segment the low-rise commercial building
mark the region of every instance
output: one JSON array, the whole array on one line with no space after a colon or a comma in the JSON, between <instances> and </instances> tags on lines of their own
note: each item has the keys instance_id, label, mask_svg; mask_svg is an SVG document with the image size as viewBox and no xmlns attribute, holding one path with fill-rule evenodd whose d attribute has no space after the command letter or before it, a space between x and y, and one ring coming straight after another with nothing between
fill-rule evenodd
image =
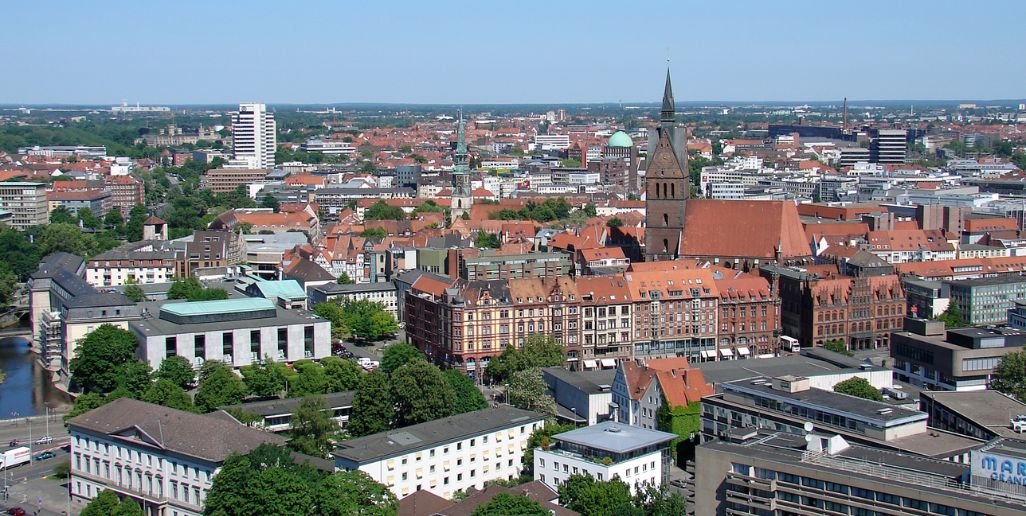
<instances>
[{"instance_id":1,"label":"low-rise commercial building","mask_svg":"<svg viewBox=\"0 0 1026 516\"><path fill-rule=\"evenodd\" d=\"M259 418L256 425L270 432L280 433L290 431L292 418L304 398L298 397L247 402L221 408L231 413L242 412L253 415ZM350 418L355 391L346 391L315 395L324 400L331 418L337 422L341 428L345 428Z\"/></svg>"},{"instance_id":2,"label":"low-rise commercial building","mask_svg":"<svg viewBox=\"0 0 1026 516\"><path fill-rule=\"evenodd\" d=\"M375 302L381 304L385 311L398 319L398 301L396 285L392 282L388 282L348 284L328 283L308 288L309 304L312 307L320 303L332 301L337 301L343 304L363 300Z\"/></svg>"},{"instance_id":3,"label":"low-rise commercial building","mask_svg":"<svg viewBox=\"0 0 1026 516\"><path fill-rule=\"evenodd\" d=\"M568 421L590 425L613 417L610 406L612 402L612 386L616 372L614 369L597 369L585 371L569 371L561 366L542 368L542 374L550 393L557 404L558 416Z\"/></svg>"},{"instance_id":4,"label":"low-rise commercial building","mask_svg":"<svg viewBox=\"0 0 1026 516\"><path fill-rule=\"evenodd\" d=\"M1026 277L1006 275L999 277L946 281L950 289L951 303L959 309L965 322L970 325L981 325L1004 324L1008 321L1008 311L1015 307L1016 301L1026 300Z\"/></svg>"},{"instance_id":5,"label":"low-rise commercial building","mask_svg":"<svg viewBox=\"0 0 1026 516\"><path fill-rule=\"evenodd\" d=\"M671 458L670 443L677 435L660 431L631 426L612 421L607 421L552 436L555 443L546 448L537 448L534 452L534 478L555 489L562 485L573 475L577 474L590 476L600 481L619 479L630 487L633 495L650 486L661 487L668 484Z\"/></svg>"},{"instance_id":6,"label":"low-rise commercial building","mask_svg":"<svg viewBox=\"0 0 1026 516\"><path fill-rule=\"evenodd\" d=\"M102 219L113 206L113 195L109 190L101 189L87 189L85 190L55 190L47 192L46 196L50 211L62 207L66 209L73 215L77 217L80 211L84 209L91 211L93 215Z\"/></svg>"},{"instance_id":7,"label":"low-rise commercial building","mask_svg":"<svg viewBox=\"0 0 1026 516\"><path fill-rule=\"evenodd\" d=\"M995 390L959 391L920 391L919 396L920 410L928 414L928 424L932 427L988 441L998 437L1022 438L1021 434L1012 429L1011 419L1026 414L1026 404Z\"/></svg>"},{"instance_id":8,"label":"low-rise commercial building","mask_svg":"<svg viewBox=\"0 0 1026 516\"><path fill-rule=\"evenodd\" d=\"M926 389L963 391L987 389L991 375L1005 355L1022 350L1026 340L1026 331L1010 328L969 328L945 330L943 322L910 318L905 319L905 331L893 333L890 353L894 361L893 369L895 379Z\"/></svg>"},{"instance_id":9,"label":"low-rise commercial building","mask_svg":"<svg viewBox=\"0 0 1026 516\"><path fill-rule=\"evenodd\" d=\"M333 453L337 470L362 471L391 490L397 497L401 498L423 489L447 499L457 491L473 488L482 489L488 480L511 480L519 475L528 440L533 431L544 426L544 415L507 406L484 409L341 442Z\"/></svg>"},{"instance_id":10,"label":"low-rise commercial building","mask_svg":"<svg viewBox=\"0 0 1026 516\"><path fill-rule=\"evenodd\" d=\"M246 298L209 301L152 303L144 304L146 311L143 318L129 325L140 341L139 354L153 369L157 369L166 357L182 356L198 367L207 360L219 360L235 368L260 362L268 357L281 362L292 362L304 359L320 359L330 355L330 322L304 310L286 310L278 307L271 300L260 298Z\"/></svg>"},{"instance_id":11,"label":"low-rise commercial building","mask_svg":"<svg viewBox=\"0 0 1026 516\"><path fill-rule=\"evenodd\" d=\"M1024 501L1020 486L998 481L986 486L990 472L996 470L1002 459L974 450L972 454L972 466L908 455L849 443L837 436L770 434L751 432L737 442L717 441L698 446L696 462L701 465L702 474L696 476L695 512L704 515L762 514L892 514L983 515L1008 516L1021 513ZM1011 464L1022 463L1019 455L1009 459Z\"/></svg>"},{"instance_id":12,"label":"low-rise commercial building","mask_svg":"<svg viewBox=\"0 0 1026 516\"><path fill-rule=\"evenodd\" d=\"M260 183L265 183L269 170L261 168L234 168L232 169L224 168L222 169L212 169L207 171L201 178L201 187L208 189L215 193L224 193L233 192L240 186L245 186Z\"/></svg>"}]
</instances>

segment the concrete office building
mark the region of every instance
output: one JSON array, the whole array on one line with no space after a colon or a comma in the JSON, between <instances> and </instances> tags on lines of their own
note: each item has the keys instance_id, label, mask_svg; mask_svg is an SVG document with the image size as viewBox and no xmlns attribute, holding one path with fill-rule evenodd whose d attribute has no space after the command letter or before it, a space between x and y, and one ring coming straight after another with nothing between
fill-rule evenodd
<instances>
[{"instance_id":1,"label":"concrete office building","mask_svg":"<svg viewBox=\"0 0 1026 516\"><path fill-rule=\"evenodd\" d=\"M270 169L274 167L276 146L276 125L273 114L268 112L264 104L252 103L240 104L237 112L232 115L233 158L251 169Z\"/></svg>"},{"instance_id":2,"label":"concrete office building","mask_svg":"<svg viewBox=\"0 0 1026 516\"><path fill-rule=\"evenodd\" d=\"M806 424L814 424L820 433L842 436L847 442L957 462L968 462L970 449L981 445L984 441L928 428L926 414L915 410L810 387L807 378L786 376L733 382L719 386L720 394L702 398L702 442L720 439L728 440L750 430L762 430L804 435Z\"/></svg>"},{"instance_id":3,"label":"concrete office building","mask_svg":"<svg viewBox=\"0 0 1026 516\"><path fill-rule=\"evenodd\" d=\"M634 495L648 486L662 487L668 483L671 458L670 442L679 436L675 434L636 427L612 421L607 421L552 436L555 443L547 449L537 448L534 452L534 478L554 489L565 483L570 476L577 474L588 475L600 481L606 481L617 478L626 483Z\"/></svg>"},{"instance_id":4,"label":"concrete office building","mask_svg":"<svg viewBox=\"0 0 1026 516\"><path fill-rule=\"evenodd\" d=\"M134 500L147 515L166 516L200 516L214 478L227 458L234 454L246 454L262 444L285 445L285 439L271 433L246 427L224 413L200 415L126 398L120 398L68 421L71 448L69 490L76 513L104 490L112 491L120 497Z\"/></svg>"},{"instance_id":5,"label":"concrete office building","mask_svg":"<svg viewBox=\"0 0 1026 516\"><path fill-rule=\"evenodd\" d=\"M333 454L337 470L361 471L387 487L400 499L414 492L425 490L449 500L456 491L472 488L481 489L488 480L512 480L520 474L523 453L533 431L544 426L545 415L508 406L484 409L340 442Z\"/></svg>"},{"instance_id":6,"label":"concrete office building","mask_svg":"<svg viewBox=\"0 0 1026 516\"><path fill-rule=\"evenodd\" d=\"M11 213L5 224L17 230L23 230L29 227L49 224L49 207L44 183L22 182L0 182L0 210Z\"/></svg>"},{"instance_id":7,"label":"concrete office building","mask_svg":"<svg viewBox=\"0 0 1026 516\"><path fill-rule=\"evenodd\" d=\"M387 282L347 284L328 283L308 288L309 306L314 306L320 303L337 300L343 304L364 300L380 303L386 311L398 320L398 310L399 306L396 286L392 281Z\"/></svg>"},{"instance_id":8,"label":"concrete office building","mask_svg":"<svg viewBox=\"0 0 1026 516\"><path fill-rule=\"evenodd\" d=\"M1012 397L994 390L958 391L920 391L919 396L920 410L928 414L928 424L932 427L987 441L999 437L1022 438L1021 434L1012 429L1010 420L1020 415L1026 415L1026 405Z\"/></svg>"},{"instance_id":9,"label":"concrete office building","mask_svg":"<svg viewBox=\"0 0 1026 516\"><path fill-rule=\"evenodd\" d=\"M1001 516L1021 514L1026 497L1016 492L1012 482L996 482L991 486L985 485L984 475L1007 460L1012 464L1020 463L1022 454L1004 459L996 452L1005 450L997 446L991 454L972 451L972 466L920 457L852 444L837 436L773 434L750 432L736 442L716 441L698 446L696 462L701 465L702 474L696 476L695 514L707 515L761 514L770 515L811 515L834 514L873 515L990 515ZM1024 452L1020 444L1018 449L1005 452L1009 455ZM1021 480L1021 475L1009 480Z\"/></svg>"},{"instance_id":10,"label":"concrete office building","mask_svg":"<svg viewBox=\"0 0 1026 516\"><path fill-rule=\"evenodd\" d=\"M270 299L255 298L210 301L146 303L144 318L129 325L140 341L139 354L153 369L157 369L165 358L181 355L199 368L205 360L219 360L235 368L260 362L266 357L282 362L293 362L303 359L320 359L330 355L330 322L304 310L286 310L278 307Z\"/></svg>"},{"instance_id":11,"label":"concrete office building","mask_svg":"<svg viewBox=\"0 0 1026 516\"><path fill-rule=\"evenodd\" d=\"M994 370L1006 354L1021 351L1026 343L1026 331L1010 328L970 328L945 330L943 322L906 318L905 331L893 333L890 353L894 361L893 369L895 379L926 389L963 391L986 389Z\"/></svg>"},{"instance_id":12,"label":"concrete office building","mask_svg":"<svg viewBox=\"0 0 1026 516\"><path fill-rule=\"evenodd\" d=\"M1006 275L998 277L958 280L946 282L950 289L950 295L951 303L958 307L965 321L970 325L1005 324L1008 320L1008 311L1013 308L1017 300L1026 300L1026 277L1012 276Z\"/></svg>"},{"instance_id":13,"label":"concrete office building","mask_svg":"<svg viewBox=\"0 0 1026 516\"><path fill-rule=\"evenodd\" d=\"M871 154L871 161L875 163L894 164L901 164L905 162L907 146L907 131L903 129L877 129L871 140L870 150Z\"/></svg>"},{"instance_id":14,"label":"concrete office building","mask_svg":"<svg viewBox=\"0 0 1026 516\"><path fill-rule=\"evenodd\" d=\"M616 373L615 369L579 371L569 371L561 366L542 368L542 375L557 406L559 419L581 424L592 425L612 417L610 406L612 402L612 386Z\"/></svg>"}]
</instances>

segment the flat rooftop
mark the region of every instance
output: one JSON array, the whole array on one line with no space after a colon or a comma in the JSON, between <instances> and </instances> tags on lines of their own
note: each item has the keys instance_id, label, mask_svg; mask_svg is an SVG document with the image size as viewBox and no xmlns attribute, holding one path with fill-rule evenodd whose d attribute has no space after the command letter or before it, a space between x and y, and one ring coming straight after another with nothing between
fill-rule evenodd
<instances>
[{"instance_id":1,"label":"flat rooftop","mask_svg":"<svg viewBox=\"0 0 1026 516\"><path fill-rule=\"evenodd\" d=\"M606 421L552 436L560 441L621 454L670 441L678 437L676 434L637 427L610 421Z\"/></svg>"},{"instance_id":2,"label":"flat rooftop","mask_svg":"<svg viewBox=\"0 0 1026 516\"><path fill-rule=\"evenodd\" d=\"M707 381L717 385L724 383L761 377L775 377L787 375L810 377L848 372L858 372L862 370L862 364L859 360L826 350L817 349L797 355L751 360L735 360L697 363L692 365L701 370ZM886 369L873 366L864 370L881 371Z\"/></svg>"},{"instance_id":3,"label":"flat rooftop","mask_svg":"<svg viewBox=\"0 0 1026 516\"><path fill-rule=\"evenodd\" d=\"M161 306L161 311L184 317L199 315L226 314L245 312L251 312L275 308L274 303L264 298L240 298L234 299L181 302L169 302Z\"/></svg>"},{"instance_id":4,"label":"flat rooftop","mask_svg":"<svg viewBox=\"0 0 1026 516\"><path fill-rule=\"evenodd\" d=\"M1026 414L1026 404L993 390L955 392L951 391L922 391L919 396L931 399L966 419L986 428L1000 436L1017 438L1024 436L1011 429L1010 419L1016 416Z\"/></svg>"},{"instance_id":5,"label":"flat rooftop","mask_svg":"<svg viewBox=\"0 0 1026 516\"><path fill-rule=\"evenodd\" d=\"M795 392L774 389L771 384L772 378L763 378L751 381L736 381L724 385L724 393L738 394L747 397L766 398L808 406L827 412L842 413L882 428L897 426L918 421L924 421L928 418L925 413L905 408L816 388L811 388Z\"/></svg>"},{"instance_id":6,"label":"flat rooftop","mask_svg":"<svg viewBox=\"0 0 1026 516\"><path fill-rule=\"evenodd\" d=\"M293 398L276 399L241 403L236 405L220 407L225 410L236 409L255 415L264 417L293 414L304 399L297 397ZM356 391L345 391L334 393L323 394L316 396L325 400L329 409L344 407L351 407Z\"/></svg>"},{"instance_id":7,"label":"flat rooftop","mask_svg":"<svg viewBox=\"0 0 1026 516\"><path fill-rule=\"evenodd\" d=\"M616 369L612 369L572 372L560 366L543 368L543 374L551 376L588 394L595 394L611 392L611 388L616 374Z\"/></svg>"},{"instance_id":8,"label":"flat rooftop","mask_svg":"<svg viewBox=\"0 0 1026 516\"><path fill-rule=\"evenodd\" d=\"M276 306L269 300L261 298L243 298L242 301L259 301L265 304L270 304L270 308L259 308L260 311L273 310L273 316L252 318L231 318L186 324L182 324L157 317L164 304L186 304L176 301L156 301L140 303L145 313L141 320L129 323L133 330L146 337L168 335L176 335L182 333L196 333L245 329L255 329L264 327L315 324L327 321L310 312L303 310L287 310ZM186 314L195 308L185 308ZM221 300L217 303L236 300Z\"/></svg>"},{"instance_id":9,"label":"flat rooftop","mask_svg":"<svg viewBox=\"0 0 1026 516\"><path fill-rule=\"evenodd\" d=\"M458 441L485 434L545 420L545 415L508 406L501 406L461 414L419 424L340 442L332 454L336 458L360 464L370 463L420 450L432 448L446 443Z\"/></svg>"}]
</instances>

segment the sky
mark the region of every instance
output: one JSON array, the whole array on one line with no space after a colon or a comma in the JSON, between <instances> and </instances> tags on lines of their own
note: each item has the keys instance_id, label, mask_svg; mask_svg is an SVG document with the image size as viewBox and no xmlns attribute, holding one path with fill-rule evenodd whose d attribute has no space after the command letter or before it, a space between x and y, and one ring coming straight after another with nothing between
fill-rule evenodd
<instances>
[{"instance_id":1,"label":"sky","mask_svg":"<svg viewBox=\"0 0 1026 516\"><path fill-rule=\"evenodd\" d=\"M0 92L0 104L116 104L124 100L146 104L227 104L250 101L270 103L419 103L436 104L654 102L660 99L668 56L677 101L830 101L844 98L866 100L984 100L1026 98L1026 67L1021 60L1026 48L1026 0L786 0L678 1L536 0L457 2L453 1L266 1L262 0L32 1L4 2L0 46L7 56Z\"/></svg>"}]
</instances>

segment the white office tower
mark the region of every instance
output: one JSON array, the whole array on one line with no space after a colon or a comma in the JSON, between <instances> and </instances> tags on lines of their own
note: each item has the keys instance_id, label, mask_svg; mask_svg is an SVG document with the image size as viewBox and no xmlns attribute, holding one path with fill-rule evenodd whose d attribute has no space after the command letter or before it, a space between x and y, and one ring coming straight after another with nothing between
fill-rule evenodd
<instances>
[{"instance_id":1,"label":"white office tower","mask_svg":"<svg viewBox=\"0 0 1026 516\"><path fill-rule=\"evenodd\" d=\"M251 103L253 104L240 104L238 112L232 116L233 132L233 165L256 169L269 169L274 168L276 144L276 126L273 114L268 112L264 104Z\"/></svg>"}]
</instances>

